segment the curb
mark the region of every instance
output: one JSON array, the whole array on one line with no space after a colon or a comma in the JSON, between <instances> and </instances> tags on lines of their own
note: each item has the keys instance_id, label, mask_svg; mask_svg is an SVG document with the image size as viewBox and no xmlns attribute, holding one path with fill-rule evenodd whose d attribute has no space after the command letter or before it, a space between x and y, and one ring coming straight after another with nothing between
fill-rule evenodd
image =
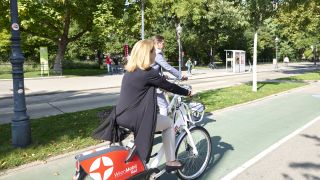
<instances>
[{"instance_id":1,"label":"curb","mask_svg":"<svg viewBox=\"0 0 320 180\"><path fill-rule=\"evenodd\" d=\"M37 77L25 78L23 79L30 80L37 80L50 79L54 79L67 78L67 76L48 76L50 77L47 76L45 77ZM2 81L12 81L12 79L0 79Z\"/></svg>"}]
</instances>

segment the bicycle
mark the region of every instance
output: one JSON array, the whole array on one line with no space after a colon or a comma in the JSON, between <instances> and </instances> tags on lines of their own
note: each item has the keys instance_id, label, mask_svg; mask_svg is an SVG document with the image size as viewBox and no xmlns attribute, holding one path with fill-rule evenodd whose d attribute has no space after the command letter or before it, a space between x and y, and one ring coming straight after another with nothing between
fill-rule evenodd
<instances>
[{"instance_id":1,"label":"bicycle","mask_svg":"<svg viewBox=\"0 0 320 180\"><path fill-rule=\"evenodd\" d=\"M198 122L202 121L204 113L204 106L199 103L188 103L184 101L184 97L175 94L172 99L169 105L169 110L173 116L176 135L176 149L175 154L178 160L184 164L183 168L177 170L177 175L183 179L195 179L201 176L207 167L211 157L212 146L211 142L211 138L208 132L204 127L196 125ZM151 155L150 162L146 165L135 153L135 145L129 142L127 147L119 146L104 147L86 152L76 156L76 174L73 179L84 179L88 174L96 180L105 179L157 179L166 172L165 168L161 169L159 166L160 162L164 155L164 150L163 145L155 154ZM101 176L103 170L100 167L96 168L98 163L102 163L106 166L112 166L112 169L106 169ZM96 173L100 171L100 176ZM97 164L97 158L99 161ZM117 166L112 165L117 164Z\"/></svg>"},{"instance_id":2,"label":"bicycle","mask_svg":"<svg viewBox=\"0 0 320 180\"><path fill-rule=\"evenodd\" d=\"M210 62L208 65L209 68L213 70L216 69L217 69L217 67L215 63L216 62Z\"/></svg>"}]
</instances>

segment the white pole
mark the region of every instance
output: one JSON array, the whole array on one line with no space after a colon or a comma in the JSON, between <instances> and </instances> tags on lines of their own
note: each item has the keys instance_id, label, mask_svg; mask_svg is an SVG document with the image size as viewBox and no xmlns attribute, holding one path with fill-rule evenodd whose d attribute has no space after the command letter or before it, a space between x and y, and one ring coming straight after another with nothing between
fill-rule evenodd
<instances>
[{"instance_id":1,"label":"white pole","mask_svg":"<svg viewBox=\"0 0 320 180\"><path fill-rule=\"evenodd\" d=\"M178 32L178 41L179 55L179 71L180 75L181 73L182 64L181 66L182 61L181 48L181 42L180 35Z\"/></svg>"},{"instance_id":2,"label":"white pole","mask_svg":"<svg viewBox=\"0 0 320 180\"><path fill-rule=\"evenodd\" d=\"M252 71L253 73L252 90L253 92L257 92L257 37L258 39L257 35L258 37L257 30L254 35L254 46L253 61L253 67Z\"/></svg>"}]
</instances>

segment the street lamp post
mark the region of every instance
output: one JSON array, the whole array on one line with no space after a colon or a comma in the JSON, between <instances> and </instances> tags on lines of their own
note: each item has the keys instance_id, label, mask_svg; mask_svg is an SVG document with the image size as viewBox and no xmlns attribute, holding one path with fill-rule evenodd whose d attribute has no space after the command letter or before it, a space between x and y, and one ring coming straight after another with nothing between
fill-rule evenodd
<instances>
[{"instance_id":1,"label":"street lamp post","mask_svg":"<svg viewBox=\"0 0 320 180\"><path fill-rule=\"evenodd\" d=\"M180 22L176 28L177 35L178 41L179 56L179 71L181 75L181 65L182 61L181 46L181 41L180 37L182 32L182 27L180 26Z\"/></svg>"},{"instance_id":2,"label":"street lamp post","mask_svg":"<svg viewBox=\"0 0 320 180\"><path fill-rule=\"evenodd\" d=\"M23 64L25 59L21 51L20 44L20 36L18 16L18 11L17 0L10 0L11 29L11 39L12 43L10 60L12 65L13 91L14 109L14 113L12 121L12 145L15 147L24 147L28 146L31 142L31 133L30 122L29 117L26 112L25 94L24 89L24 79Z\"/></svg>"},{"instance_id":3,"label":"street lamp post","mask_svg":"<svg viewBox=\"0 0 320 180\"><path fill-rule=\"evenodd\" d=\"M141 4L141 38L143 41L144 37L144 10L145 6L144 2L145 4L144 0L140 0ZM128 5L133 4L128 1L130 0L126 0L125 5L126 6L130 6ZM134 0L135 3L140 1L138 0Z\"/></svg>"}]
</instances>

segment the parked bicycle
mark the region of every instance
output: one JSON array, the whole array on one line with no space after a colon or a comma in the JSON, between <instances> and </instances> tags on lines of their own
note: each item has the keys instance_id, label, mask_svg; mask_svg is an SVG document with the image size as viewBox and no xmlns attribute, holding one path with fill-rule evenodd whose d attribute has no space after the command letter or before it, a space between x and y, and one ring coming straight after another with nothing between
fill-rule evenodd
<instances>
[{"instance_id":1,"label":"parked bicycle","mask_svg":"<svg viewBox=\"0 0 320 180\"><path fill-rule=\"evenodd\" d=\"M176 149L175 154L178 160L185 165L177 171L177 175L183 179L197 179L202 175L207 167L211 157L212 145L210 136L208 132L204 127L197 125L203 118L205 107L201 103L189 102L182 96L174 94L169 105L169 111L173 118L176 135ZM118 146L104 147L89 151L76 156L76 173L73 179L83 179L89 174L94 180L107 179L157 179L166 172L165 168L160 167L160 163L164 155L164 149L162 144L160 148L156 153L152 155L148 164L143 163L135 152L135 145L130 141L127 146ZM191 88L190 86L184 85L180 85L186 88Z\"/></svg>"}]
</instances>

